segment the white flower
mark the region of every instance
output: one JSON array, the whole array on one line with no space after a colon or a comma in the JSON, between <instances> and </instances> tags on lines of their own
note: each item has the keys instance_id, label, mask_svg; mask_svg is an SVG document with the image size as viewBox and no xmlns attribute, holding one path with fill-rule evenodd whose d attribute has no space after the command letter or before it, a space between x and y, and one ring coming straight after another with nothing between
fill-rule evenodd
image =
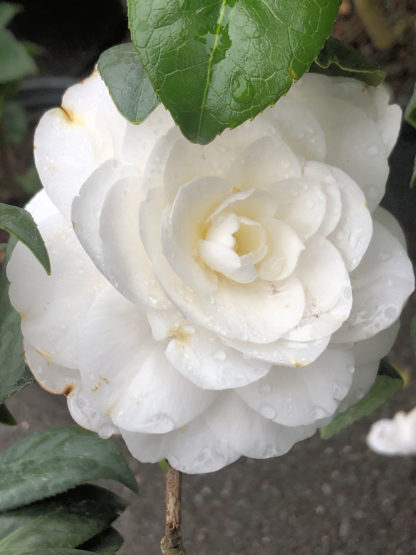
<instances>
[{"instance_id":1,"label":"white flower","mask_svg":"<svg viewBox=\"0 0 416 555\"><path fill-rule=\"evenodd\" d=\"M167 457L174 467L189 473L214 471L244 456L263 458L281 455L365 394L375 379L379 359L389 351L397 331L396 320L414 285L411 265L405 251L402 232L393 217L376 206L383 195L388 171L387 158L398 135L400 108L389 105L385 90L364 87L354 80L305 75L276 106L234 130L228 130L206 147L186 142L163 107L158 107L144 123L136 127L121 118L97 72L91 78L65 92L63 107L49 111L41 120L35 136L35 160L45 189L28 205L45 239L52 262L52 274L49 278L23 244L17 246L8 268L11 300L21 316L27 362L42 386L54 392L67 392L69 409L78 424L107 436L119 430L136 458L151 462Z\"/></svg>"},{"instance_id":2,"label":"white flower","mask_svg":"<svg viewBox=\"0 0 416 555\"><path fill-rule=\"evenodd\" d=\"M392 419L381 419L373 424L367 437L367 443L370 448L377 453L385 455L416 455L416 408L415 408L407 414L401 411L397 413Z\"/></svg>"}]
</instances>

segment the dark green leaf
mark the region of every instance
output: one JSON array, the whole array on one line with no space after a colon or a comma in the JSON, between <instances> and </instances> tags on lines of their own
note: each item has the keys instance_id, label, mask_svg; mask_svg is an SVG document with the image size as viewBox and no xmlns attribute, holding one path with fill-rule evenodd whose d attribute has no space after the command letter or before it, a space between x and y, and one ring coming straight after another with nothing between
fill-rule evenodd
<instances>
[{"instance_id":1,"label":"dark green leaf","mask_svg":"<svg viewBox=\"0 0 416 555\"><path fill-rule=\"evenodd\" d=\"M386 73L377 62L368 58L351 46L332 37L329 38L324 47L315 61L314 70L327 75L353 77L360 80L369 85L376 86L383 82L386 76Z\"/></svg>"},{"instance_id":2,"label":"dark green leaf","mask_svg":"<svg viewBox=\"0 0 416 555\"><path fill-rule=\"evenodd\" d=\"M13 550L14 551L1 552L1 555L91 555L92 552L79 549L69 548L43 548L35 550L27 551L23 553L17 553Z\"/></svg>"},{"instance_id":3,"label":"dark green leaf","mask_svg":"<svg viewBox=\"0 0 416 555\"><path fill-rule=\"evenodd\" d=\"M5 555L20 555L26 552L51 548L56 549L55 554L59 552L58 548L74 548L98 534L116 519L126 506L123 500L111 492L100 487L89 485L77 488L65 494L15 510L0 514L0 554Z\"/></svg>"},{"instance_id":4,"label":"dark green leaf","mask_svg":"<svg viewBox=\"0 0 416 555\"><path fill-rule=\"evenodd\" d=\"M43 187L41 182L36 168L33 163L24 174L16 175L14 176L16 181L21 187L26 194L32 195L39 191Z\"/></svg>"},{"instance_id":5,"label":"dark green leaf","mask_svg":"<svg viewBox=\"0 0 416 555\"><path fill-rule=\"evenodd\" d=\"M416 128L416 85L415 83L413 93L410 99L405 112L405 117L406 121L414 127Z\"/></svg>"},{"instance_id":6,"label":"dark green leaf","mask_svg":"<svg viewBox=\"0 0 416 555\"><path fill-rule=\"evenodd\" d=\"M104 555L114 555L121 547L123 543L123 538L114 528L110 527L105 530L100 534L80 546L79 545L80 549L84 549L88 552L98 553Z\"/></svg>"},{"instance_id":7,"label":"dark green leaf","mask_svg":"<svg viewBox=\"0 0 416 555\"><path fill-rule=\"evenodd\" d=\"M323 439L328 439L337 434L343 429L351 425L356 421L369 414L381 406L402 388L403 382L399 374L385 361L381 361L378 375L374 384L366 396L357 403L335 417L330 424L320 430L320 434Z\"/></svg>"},{"instance_id":8,"label":"dark green leaf","mask_svg":"<svg viewBox=\"0 0 416 555\"><path fill-rule=\"evenodd\" d=\"M4 129L9 140L16 145L20 144L23 140L28 129L28 119L25 109L17 102L11 101L4 104L2 117Z\"/></svg>"},{"instance_id":9,"label":"dark green leaf","mask_svg":"<svg viewBox=\"0 0 416 555\"><path fill-rule=\"evenodd\" d=\"M9 283L8 283L4 269L0 274L0 335L1 339L0 346L0 403L16 392L33 383L33 378L24 361L23 346L23 340L20 327L20 316L11 305L8 294ZM17 240L11 238L8 245L6 259L3 264L3 270Z\"/></svg>"},{"instance_id":10,"label":"dark green leaf","mask_svg":"<svg viewBox=\"0 0 416 555\"><path fill-rule=\"evenodd\" d=\"M24 77L36 73L37 69L36 65L32 57L27 52L24 46L16 40L14 36L6 29L0 29L0 83L5 83L10 81L22 79Z\"/></svg>"},{"instance_id":11,"label":"dark green leaf","mask_svg":"<svg viewBox=\"0 0 416 555\"><path fill-rule=\"evenodd\" d=\"M1 404L0 407L0 423L6 425L13 426L17 424L16 420L15 419L8 409L5 404Z\"/></svg>"},{"instance_id":12,"label":"dark green leaf","mask_svg":"<svg viewBox=\"0 0 416 555\"><path fill-rule=\"evenodd\" d=\"M14 4L6 2L0 2L0 28L6 27L10 21L14 18L16 14L20 12L23 9L18 4Z\"/></svg>"},{"instance_id":13,"label":"dark green leaf","mask_svg":"<svg viewBox=\"0 0 416 555\"><path fill-rule=\"evenodd\" d=\"M269 105L274 104L309 67L318 54L329 34L340 4L340 0L320 0L296 2L292 0L188 0L128 0L129 24L134 44L157 94L185 135L191 141L204 144L212 140L227 127L234 127L255 116Z\"/></svg>"},{"instance_id":14,"label":"dark green leaf","mask_svg":"<svg viewBox=\"0 0 416 555\"><path fill-rule=\"evenodd\" d=\"M155 93L146 73L143 68L138 55L132 43L127 43L112 47L101 55L98 62L98 69L109 90L115 104L122 115L134 124L140 123L145 120L150 113L154 110L159 103L159 100Z\"/></svg>"},{"instance_id":15,"label":"dark green leaf","mask_svg":"<svg viewBox=\"0 0 416 555\"><path fill-rule=\"evenodd\" d=\"M43 240L30 213L22 208L0 203L0 228L2 228L22 242L29 248L42 265L49 275L51 271L49 257Z\"/></svg>"},{"instance_id":16,"label":"dark green leaf","mask_svg":"<svg viewBox=\"0 0 416 555\"><path fill-rule=\"evenodd\" d=\"M76 427L47 430L35 434L17 443L0 455L0 510L15 508L67 490L90 480L111 479L119 481L134 491L137 491L137 483L118 447L113 441L101 439L96 433Z\"/></svg>"}]
</instances>

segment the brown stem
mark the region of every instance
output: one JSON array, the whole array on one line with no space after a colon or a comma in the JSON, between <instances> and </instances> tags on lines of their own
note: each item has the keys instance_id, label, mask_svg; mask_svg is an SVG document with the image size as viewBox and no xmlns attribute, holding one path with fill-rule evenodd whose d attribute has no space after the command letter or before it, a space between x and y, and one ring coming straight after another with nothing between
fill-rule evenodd
<instances>
[{"instance_id":1,"label":"brown stem","mask_svg":"<svg viewBox=\"0 0 416 555\"><path fill-rule=\"evenodd\" d=\"M161 550L163 555L187 555L182 544L181 513L181 496L182 476L181 472L177 471L168 464L168 469L166 473L166 533L161 542Z\"/></svg>"}]
</instances>

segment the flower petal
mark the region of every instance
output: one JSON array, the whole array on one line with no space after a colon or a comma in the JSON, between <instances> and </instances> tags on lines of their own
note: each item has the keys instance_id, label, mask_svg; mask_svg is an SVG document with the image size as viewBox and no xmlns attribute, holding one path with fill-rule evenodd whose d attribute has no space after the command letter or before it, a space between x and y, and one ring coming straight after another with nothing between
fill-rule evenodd
<instances>
[{"instance_id":1,"label":"flower petal","mask_svg":"<svg viewBox=\"0 0 416 555\"><path fill-rule=\"evenodd\" d=\"M246 404L265 418L286 426L298 426L309 425L333 415L342 399L346 396L351 386L354 367L354 361L352 349L348 345L343 348L331 346L316 361L302 368L274 367L265 377L253 384L240 388L236 391Z\"/></svg>"},{"instance_id":2,"label":"flower petal","mask_svg":"<svg viewBox=\"0 0 416 555\"><path fill-rule=\"evenodd\" d=\"M95 409L109 414L116 425L128 430L152 433L165 433L181 426L190 421L207 408L214 398L214 393L200 389L184 378L170 365L164 354L164 345L153 340L144 314L138 306L129 302L113 288L109 286L98 298L87 314L82 331L80 345L80 370L85 391L88 391L88 400Z\"/></svg>"},{"instance_id":3,"label":"flower petal","mask_svg":"<svg viewBox=\"0 0 416 555\"><path fill-rule=\"evenodd\" d=\"M166 458L173 467L182 472L191 474L198 473L205 473L217 471L238 459L242 455L222 444L210 430L206 424L202 415L185 426L169 433L163 434L146 434L136 433L120 430L124 440L133 456L143 462L157 462Z\"/></svg>"},{"instance_id":4,"label":"flower petal","mask_svg":"<svg viewBox=\"0 0 416 555\"><path fill-rule=\"evenodd\" d=\"M373 237L369 247L360 264L351 275L353 291L353 305L349 318L333 337L335 342L354 342L369 338L391 325L398 317L404 304L414 288L414 277L411 263L404 249L398 240L382 225L374 220L374 228Z\"/></svg>"},{"instance_id":5,"label":"flower petal","mask_svg":"<svg viewBox=\"0 0 416 555\"><path fill-rule=\"evenodd\" d=\"M229 392L218 399L204 414L207 425L221 443L245 456L254 458L263 459L282 455L289 451L295 443L313 435L316 430L316 426L296 426L290 427L279 425L261 416L250 408L233 392Z\"/></svg>"}]
</instances>

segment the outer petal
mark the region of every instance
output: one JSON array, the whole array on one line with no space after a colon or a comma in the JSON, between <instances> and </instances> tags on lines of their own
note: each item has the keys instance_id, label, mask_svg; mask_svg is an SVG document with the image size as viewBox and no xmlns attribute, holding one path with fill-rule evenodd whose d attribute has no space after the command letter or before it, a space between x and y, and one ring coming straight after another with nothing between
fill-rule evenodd
<instances>
[{"instance_id":1,"label":"outer petal","mask_svg":"<svg viewBox=\"0 0 416 555\"><path fill-rule=\"evenodd\" d=\"M71 368L77 368L79 331L88 309L105 283L105 279L100 274L79 244L71 226L59 214L55 213L39 222L39 228L45 241L51 261L52 272L49 277L30 251L21 243L17 244L7 268L8 277L11 282L9 293L12 304L22 315L22 331L27 343L42 353L45 358L53 363Z\"/></svg>"},{"instance_id":2,"label":"outer petal","mask_svg":"<svg viewBox=\"0 0 416 555\"><path fill-rule=\"evenodd\" d=\"M415 408L407 414L401 411L395 414L394 419L381 419L373 424L367 437L367 443L370 448L377 453L385 455L416 455L416 408Z\"/></svg>"},{"instance_id":3,"label":"outer petal","mask_svg":"<svg viewBox=\"0 0 416 555\"><path fill-rule=\"evenodd\" d=\"M80 369L85 390L91 405L101 412L107 412L117 426L133 431L142 431L150 433L165 433L183 425L205 410L214 399L214 393L198 388L179 374L164 357L164 345L153 340L144 314L139 308L128 301L112 288L106 288L89 311L83 327L80 349Z\"/></svg>"},{"instance_id":4,"label":"outer petal","mask_svg":"<svg viewBox=\"0 0 416 555\"><path fill-rule=\"evenodd\" d=\"M275 367L263 378L254 384L249 385L236 391L246 403L263 417L285 426L298 426L309 425L334 414L340 402L347 394L351 386L354 367L354 361L352 349L348 346L342 347L329 347L315 362L302 368Z\"/></svg>"},{"instance_id":5,"label":"outer petal","mask_svg":"<svg viewBox=\"0 0 416 555\"><path fill-rule=\"evenodd\" d=\"M205 419L210 429L221 443L238 452L248 457L263 459L282 455L289 451L295 443L313 435L316 430L316 426L300 426L290 427L282 426L262 417L251 409L232 391L220 397L205 413Z\"/></svg>"},{"instance_id":6,"label":"outer petal","mask_svg":"<svg viewBox=\"0 0 416 555\"><path fill-rule=\"evenodd\" d=\"M166 458L173 467L185 473L204 473L216 471L230 464L239 458L241 454L222 444L206 425L204 417L200 416L189 424L170 433L157 435L136 433L120 430L123 437L129 449L134 457L143 462L156 462Z\"/></svg>"},{"instance_id":7,"label":"outer petal","mask_svg":"<svg viewBox=\"0 0 416 555\"><path fill-rule=\"evenodd\" d=\"M414 277L411 263L405 251L399 241L383 226L375 221L373 237L369 247L361 263L351 275L351 281L353 289L353 304L350 316L339 331L334 335L333 340L339 342L352 342L370 338L380 331L390 326L398 317L404 304L414 288Z\"/></svg>"},{"instance_id":8,"label":"outer petal","mask_svg":"<svg viewBox=\"0 0 416 555\"><path fill-rule=\"evenodd\" d=\"M133 166L124 166L112 160L108 160L97 169L88 179L75 199L72 206L72 218L75 231L81 243L98 268L117 289L133 302L141 301L152 306L167 308L169 303L154 276L140 238L138 217L140 202L140 188L141 180Z\"/></svg>"}]
</instances>

